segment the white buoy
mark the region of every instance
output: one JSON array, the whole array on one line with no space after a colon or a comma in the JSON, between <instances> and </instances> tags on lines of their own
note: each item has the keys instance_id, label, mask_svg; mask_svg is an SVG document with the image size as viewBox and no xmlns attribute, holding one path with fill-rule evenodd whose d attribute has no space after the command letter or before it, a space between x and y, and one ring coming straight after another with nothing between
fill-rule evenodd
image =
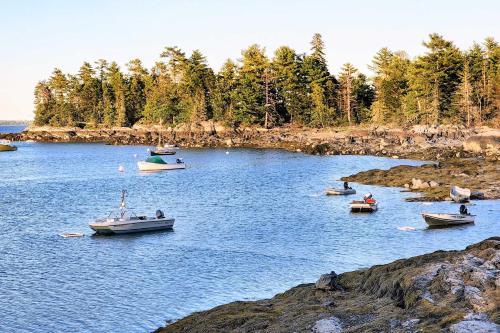
<instances>
[{"instance_id":1,"label":"white buoy","mask_svg":"<svg viewBox=\"0 0 500 333\"><path fill-rule=\"evenodd\" d=\"M137 156L137 154L132 155L134 156L135 159Z\"/></svg>"},{"instance_id":2,"label":"white buoy","mask_svg":"<svg viewBox=\"0 0 500 333\"><path fill-rule=\"evenodd\" d=\"M118 171L120 172L124 172L125 170L124 166L120 165L119 164Z\"/></svg>"},{"instance_id":3,"label":"white buoy","mask_svg":"<svg viewBox=\"0 0 500 333\"><path fill-rule=\"evenodd\" d=\"M150 148L147 148L147 152L150 152Z\"/></svg>"},{"instance_id":4,"label":"white buoy","mask_svg":"<svg viewBox=\"0 0 500 333\"><path fill-rule=\"evenodd\" d=\"M226 155L230 154L229 153L229 151L226 151Z\"/></svg>"}]
</instances>

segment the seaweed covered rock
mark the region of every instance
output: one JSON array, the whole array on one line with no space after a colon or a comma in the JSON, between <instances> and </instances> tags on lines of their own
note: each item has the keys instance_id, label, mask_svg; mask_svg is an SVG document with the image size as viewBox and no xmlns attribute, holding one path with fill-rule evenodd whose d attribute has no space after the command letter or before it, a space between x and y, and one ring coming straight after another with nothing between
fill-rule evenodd
<instances>
[{"instance_id":1,"label":"seaweed covered rock","mask_svg":"<svg viewBox=\"0 0 500 333\"><path fill-rule=\"evenodd\" d=\"M331 273L323 275L318 282L319 290L315 284L300 285L270 299L253 302L235 302L206 311L195 313L156 331L158 332L200 332L333 332L337 333L378 332L406 333L411 332L451 332L458 333L481 332L498 332L500 328L500 309L498 305L500 297L500 237L494 237L468 247L461 251L440 251L338 275ZM335 285L335 289L323 290Z\"/></svg>"},{"instance_id":2,"label":"seaweed covered rock","mask_svg":"<svg viewBox=\"0 0 500 333\"><path fill-rule=\"evenodd\" d=\"M337 282L338 276L333 270L331 273L321 275L319 279L315 284L316 289L321 290L331 291L334 290L340 290L341 288L338 284Z\"/></svg>"}]
</instances>

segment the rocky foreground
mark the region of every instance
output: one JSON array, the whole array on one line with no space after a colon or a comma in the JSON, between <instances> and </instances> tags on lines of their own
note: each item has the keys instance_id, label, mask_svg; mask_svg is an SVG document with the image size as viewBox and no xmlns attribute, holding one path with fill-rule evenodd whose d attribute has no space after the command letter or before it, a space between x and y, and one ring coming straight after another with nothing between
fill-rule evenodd
<instances>
[{"instance_id":1,"label":"rocky foreground","mask_svg":"<svg viewBox=\"0 0 500 333\"><path fill-rule=\"evenodd\" d=\"M215 332L314 332L318 333L377 332L439 332L462 333L500 333L500 237L494 237L468 247L461 251L441 251L397 261L387 264L337 275L333 273L323 275L316 284L300 285L270 299L252 302L233 302L207 311L195 313L156 331L157 333L180 332L202 333Z\"/></svg>"},{"instance_id":2,"label":"rocky foreground","mask_svg":"<svg viewBox=\"0 0 500 333\"><path fill-rule=\"evenodd\" d=\"M457 126L415 126L405 129L379 126L365 127L351 127L315 129L288 126L270 129L251 127L230 128L222 124L210 121L189 124L182 124L172 128L164 128L157 126L135 126L131 128L91 129L40 127L31 126L21 134L5 134L1 137L16 140L33 140L43 142L104 142L110 144L156 144L160 132L164 141L178 144L184 147L241 147L282 148L294 151L301 151L312 154L327 155L347 154L360 155L373 155L403 158L432 159L445 159L453 157L468 157L485 156L496 160L500 153L500 131L485 127L473 129L467 129Z\"/></svg>"}]
</instances>

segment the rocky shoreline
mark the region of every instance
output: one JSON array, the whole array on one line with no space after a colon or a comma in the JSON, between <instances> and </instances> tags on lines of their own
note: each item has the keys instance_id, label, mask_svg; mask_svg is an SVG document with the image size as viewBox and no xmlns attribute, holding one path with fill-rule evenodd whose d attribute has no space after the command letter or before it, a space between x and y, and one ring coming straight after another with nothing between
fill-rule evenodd
<instances>
[{"instance_id":1,"label":"rocky shoreline","mask_svg":"<svg viewBox=\"0 0 500 333\"><path fill-rule=\"evenodd\" d=\"M344 181L355 182L372 185L377 185L398 187L405 188L403 190L423 194L405 199L408 201L439 201L450 200L449 195L451 186L457 186L471 189L473 195L470 199L500 199L500 162L482 157L476 157L474 158L454 158L430 164L425 164L421 166L407 166L403 165L394 167L388 170L373 170L363 171L354 175L341 178Z\"/></svg>"},{"instance_id":2,"label":"rocky shoreline","mask_svg":"<svg viewBox=\"0 0 500 333\"><path fill-rule=\"evenodd\" d=\"M164 141L178 144L183 147L234 147L279 148L319 155L369 155L428 160L445 159L453 157L472 157L483 156L496 160L500 154L500 130L488 128L467 129L456 126L414 126L407 129L378 126L364 127L349 127L316 129L288 126L270 129L250 127L229 128L219 123L208 121L191 124L182 124L172 128L165 128L157 126L136 126L132 128L92 129L41 127L31 126L20 134L2 134L0 137L18 141L32 140L42 142L101 142L118 145L142 144L149 145L157 144L160 132Z\"/></svg>"},{"instance_id":3,"label":"rocky shoreline","mask_svg":"<svg viewBox=\"0 0 500 333\"><path fill-rule=\"evenodd\" d=\"M181 332L201 333L214 332L313 332L319 333L384 332L402 333L406 332L495 333L500 331L500 237L494 237L468 247L461 251L440 251L338 275L333 272L322 276L316 283L300 285L270 299L251 302L234 302L205 311L195 313L154 332L158 333Z\"/></svg>"}]
</instances>

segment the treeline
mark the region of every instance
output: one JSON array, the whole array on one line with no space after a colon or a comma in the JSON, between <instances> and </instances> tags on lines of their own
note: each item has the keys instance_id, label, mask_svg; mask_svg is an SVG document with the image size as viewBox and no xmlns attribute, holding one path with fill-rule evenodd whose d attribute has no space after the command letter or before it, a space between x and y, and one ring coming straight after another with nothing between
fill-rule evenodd
<instances>
[{"instance_id":1,"label":"treeline","mask_svg":"<svg viewBox=\"0 0 500 333\"><path fill-rule=\"evenodd\" d=\"M253 45L242 51L242 57L236 62L228 59L217 74L208 65L205 57L197 49L189 56L176 47L166 47L153 67L148 71L137 58L126 64L127 72L123 72L115 62L97 61L94 66L85 62L76 75L65 74L57 68L48 80L39 82L35 89L35 124L58 126L129 126L137 123L173 125L183 122L193 122L210 119L224 122L230 125L253 124L269 127L290 123L316 127L347 124L372 123L405 125L451 123L475 126L499 118L500 98L500 46L493 38L487 38L482 45L476 43L468 50L462 51L439 35L432 33L424 44L427 49L425 54L411 60L404 51L393 52L384 47L376 54L370 67L375 75L369 79L347 62L336 76L330 73L325 59L324 46L320 33L312 37L310 54L301 54L286 46L279 47L270 60L261 46Z\"/></svg>"}]
</instances>

